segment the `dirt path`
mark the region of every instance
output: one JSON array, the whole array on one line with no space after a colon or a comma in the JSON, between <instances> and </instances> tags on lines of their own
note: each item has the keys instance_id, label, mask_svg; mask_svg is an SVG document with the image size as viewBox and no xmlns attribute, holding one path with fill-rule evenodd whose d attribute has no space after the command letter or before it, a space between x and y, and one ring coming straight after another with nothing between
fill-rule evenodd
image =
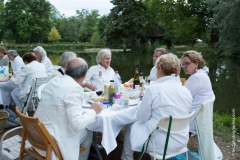
<instances>
[{"instance_id":1,"label":"dirt path","mask_svg":"<svg viewBox=\"0 0 240 160\"><path fill-rule=\"evenodd\" d=\"M232 142L223 140L221 137L215 136L214 135L214 139L217 145L218 145L222 152L224 157L224 160L240 160L240 143L237 142L237 144L235 148L236 152L234 158L232 155ZM116 149L112 151L109 155L106 155L106 154L105 150L100 151L102 156L103 160L120 160L123 144L124 134L124 130L123 128L117 138L117 141L118 145ZM197 137L193 137L195 138L190 138L190 140L188 144L188 147L190 150L197 151L198 145L197 141ZM21 136L21 131L17 131L10 134L5 138L8 138L12 136L17 134ZM100 144L101 138L101 134L99 131L97 134L97 140ZM138 154L139 153L135 152L134 157L134 159L137 159ZM97 160L97 159L90 156L89 159L90 160ZM146 157L146 160L150 160L150 157ZM3 133L1 133L0 135L0 139L2 137ZM7 131L6 129L5 132Z\"/></svg>"}]
</instances>

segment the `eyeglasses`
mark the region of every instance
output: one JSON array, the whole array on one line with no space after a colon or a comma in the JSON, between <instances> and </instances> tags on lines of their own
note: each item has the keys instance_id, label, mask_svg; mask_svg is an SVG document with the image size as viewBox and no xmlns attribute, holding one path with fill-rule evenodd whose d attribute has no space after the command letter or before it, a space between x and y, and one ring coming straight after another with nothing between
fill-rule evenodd
<instances>
[{"instance_id":1,"label":"eyeglasses","mask_svg":"<svg viewBox=\"0 0 240 160\"><path fill-rule=\"evenodd\" d=\"M181 65L182 68L186 67L193 62L186 62L182 64Z\"/></svg>"}]
</instances>

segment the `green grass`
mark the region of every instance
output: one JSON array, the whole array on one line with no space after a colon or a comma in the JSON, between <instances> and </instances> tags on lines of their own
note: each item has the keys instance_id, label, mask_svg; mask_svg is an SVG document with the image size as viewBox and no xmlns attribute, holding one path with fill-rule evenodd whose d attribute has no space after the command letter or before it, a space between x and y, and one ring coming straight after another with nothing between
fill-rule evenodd
<instances>
[{"instance_id":1,"label":"green grass","mask_svg":"<svg viewBox=\"0 0 240 160\"><path fill-rule=\"evenodd\" d=\"M233 127L233 123L234 119L232 115L227 113L223 114L214 113L213 116L213 127L214 135L220 136L221 137L226 140L232 140ZM235 130L234 130L236 134L235 135L235 139L238 140L240 139L240 115L239 117L235 117Z\"/></svg>"}]
</instances>

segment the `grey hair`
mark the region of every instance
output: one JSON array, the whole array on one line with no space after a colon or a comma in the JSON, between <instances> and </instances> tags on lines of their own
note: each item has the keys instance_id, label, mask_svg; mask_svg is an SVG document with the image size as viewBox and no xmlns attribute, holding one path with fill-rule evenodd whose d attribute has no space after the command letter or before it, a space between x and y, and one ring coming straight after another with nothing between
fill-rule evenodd
<instances>
[{"instance_id":1,"label":"grey hair","mask_svg":"<svg viewBox=\"0 0 240 160\"><path fill-rule=\"evenodd\" d=\"M161 55L167 54L168 53L166 49L164 48L157 48L154 50L154 54L156 52L160 52Z\"/></svg>"},{"instance_id":2,"label":"grey hair","mask_svg":"<svg viewBox=\"0 0 240 160\"><path fill-rule=\"evenodd\" d=\"M72 67L72 61L69 61L69 62L66 68L65 74L73 78L82 78L85 74L86 72L87 74L88 69L88 65L87 63L83 65L79 65L75 67Z\"/></svg>"},{"instance_id":3,"label":"grey hair","mask_svg":"<svg viewBox=\"0 0 240 160\"><path fill-rule=\"evenodd\" d=\"M40 56L41 54L42 59L45 59L46 55L47 57L47 52L42 48L44 47L38 46L34 48L33 51L35 51L39 52Z\"/></svg>"},{"instance_id":4,"label":"grey hair","mask_svg":"<svg viewBox=\"0 0 240 160\"><path fill-rule=\"evenodd\" d=\"M108 48L104 49L103 49L99 51L96 57L96 61L99 65L101 61L104 56L109 55L111 56L111 52L110 49L106 49Z\"/></svg>"},{"instance_id":5,"label":"grey hair","mask_svg":"<svg viewBox=\"0 0 240 160\"><path fill-rule=\"evenodd\" d=\"M19 55L16 50L8 50L8 52L7 53L12 56L15 57L17 57Z\"/></svg>"},{"instance_id":6,"label":"grey hair","mask_svg":"<svg viewBox=\"0 0 240 160\"><path fill-rule=\"evenodd\" d=\"M75 57L76 57L76 53L72 52L65 52L61 55L60 62L60 66L63 67L64 67L64 63L67 62L68 62Z\"/></svg>"}]
</instances>

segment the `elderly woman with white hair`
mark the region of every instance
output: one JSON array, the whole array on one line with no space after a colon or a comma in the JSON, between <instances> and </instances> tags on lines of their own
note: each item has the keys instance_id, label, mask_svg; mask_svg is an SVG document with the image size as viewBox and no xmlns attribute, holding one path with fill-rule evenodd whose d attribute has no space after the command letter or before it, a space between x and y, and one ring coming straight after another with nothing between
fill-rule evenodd
<instances>
[{"instance_id":1,"label":"elderly woman with white hair","mask_svg":"<svg viewBox=\"0 0 240 160\"><path fill-rule=\"evenodd\" d=\"M191 94L187 88L178 83L172 75L178 76L180 72L180 64L179 60L176 55L170 53L161 56L157 61L155 65L157 69L157 79L154 84L150 85L147 89L143 97L142 102L139 107L136 113L136 117L137 121L132 124L127 125L125 132L124 141L124 146L121 158L123 160L133 160L133 151L137 151L140 152L144 143L150 134L155 128L161 118L166 115L170 115L174 116L181 117L188 115L192 102L192 98ZM170 136L167 151L167 155L175 152L187 145L189 137L188 135L189 127L186 127L186 129L180 133L170 134ZM164 150L164 144L166 137L166 132L159 128L155 133L153 138L155 142L156 152L162 154ZM147 150L149 151L153 151L152 143L149 143Z\"/></svg>"},{"instance_id":2,"label":"elderly woman with white hair","mask_svg":"<svg viewBox=\"0 0 240 160\"><path fill-rule=\"evenodd\" d=\"M88 71L86 76L85 81L92 85L96 86L100 83L99 78L99 71L103 72L102 73L102 77L103 83L110 83L110 81L113 77L115 72L114 71L110 66L111 62L111 53L110 49L103 49L99 51L96 57L96 62L97 60L98 65L97 65L90 67Z\"/></svg>"},{"instance_id":3,"label":"elderly woman with white hair","mask_svg":"<svg viewBox=\"0 0 240 160\"><path fill-rule=\"evenodd\" d=\"M41 63L45 65L46 72L48 76L52 76L53 72L54 74L54 69L52 63L48 57L47 58L47 54L46 51L42 48L44 47L38 46L37 47L33 49L34 53L36 54L37 58L36 60Z\"/></svg>"}]
</instances>

